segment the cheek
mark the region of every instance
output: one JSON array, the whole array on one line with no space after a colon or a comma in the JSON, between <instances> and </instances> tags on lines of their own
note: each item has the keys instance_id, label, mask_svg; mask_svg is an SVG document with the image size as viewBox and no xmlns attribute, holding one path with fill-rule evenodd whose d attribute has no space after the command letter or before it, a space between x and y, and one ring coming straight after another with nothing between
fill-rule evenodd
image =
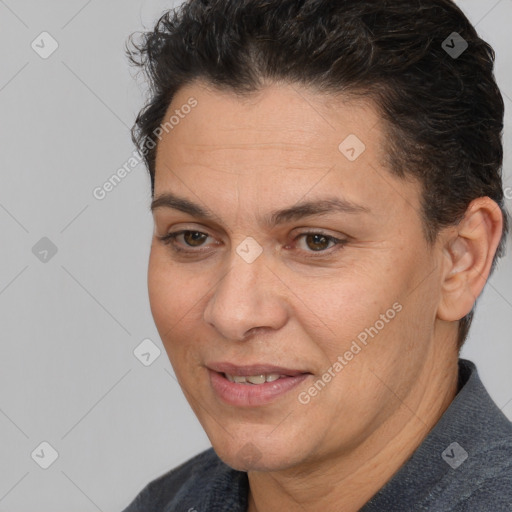
<instances>
[{"instance_id":1,"label":"cheek","mask_svg":"<svg viewBox=\"0 0 512 512\"><path fill-rule=\"evenodd\" d=\"M184 381L180 369L183 368L188 351L184 340L190 339L186 332L189 312L192 304L188 305L187 294L183 291L188 289L183 276L171 262L162 248L155 248L151 251L148 268L148 290L151 312L161 340L180 385Z\"/></svg>"},{"instance_id":2,"label":"cheek","mask_svg":"<svg viewBox=\"0 0 512 512\"><path fill-rule=\"evenodd\" d=\"M304 294L301 298L305 304L304 311L314 311L316 321L310 325L319 324L328 329L328 335L335 340L343 340L356 334L370 323L372 324L396 301L395 290L381 279L369 272L357 273L344 273L341 278L332 279L327 282L307 285L308 294Z\"/></svg>"},{"instance_id":3,"label":"cheek","mask_svg":"<svg viewBox=\"0 0 512 512\"><path fill-rule=\"evenodd\" d=\"M205 274L198 269L197 272L191 269L184 271L183 266L173 263L167 254L165 247L153 247L150 254L148 269L148 293L152 315L161 339L169 355L176 354L183 348L190 347L199 327L203 321L202 310L205 306L206 295L212 284L205 278Z\"/></svg>"},{"instance_id":4,"label":"cheek","mask_svg":"<svg viewBox=\"0 0 512 512\"><path fill-rule=\"evenodd\" d=\"M366 268L364 272L355 272L329 284L321 294L317 287L311 297L311 301L316 296L321 298L314 307L318 317L317 323L322 322L323 337L319 338L318 331L310 330L307 335L316 340L331 361L351 350L358 353L357 357L349 356L359 362L356 366L363 364L377 364L380 358L383 364L396 359L402 343L407 344L405 340L413 339L418 326L412 326L404 317L411 315L416 319L424 305L418 304L409 305L414 298L410 296L412 284L417 282L412 271L402 262L393 266L383 265Z\"/></svg>"},{"instance_id":5,"label":"cheek","mask_svg":"<svg viewBox=\"0 0 512 512\"><path fill-rule=\"evenodd\" d=\"M154 247L151 251L148 268L148 293L151 311L157 328L164 343L176 328L180 328L180 321L186 320L186 314L189 309L191 287L183 275L165 254L165 248Z\"/></svg>"},{"instance_id":6,"label":"cheek","mask_svg":"<svg viewBox=\"0 0 512 512\"><path fill-rule=\"evenodd\" d=\"M166 311L170 312L174 311L174 304L169 304L169 301L172 301L172 285L169 279L170 274L167 270L158 249L152 248L150 255L148 269L148 294L150 303L151 311L157 327L160 329L163 321L168 317L165 313Z\"/></svg>"}]
</instances>

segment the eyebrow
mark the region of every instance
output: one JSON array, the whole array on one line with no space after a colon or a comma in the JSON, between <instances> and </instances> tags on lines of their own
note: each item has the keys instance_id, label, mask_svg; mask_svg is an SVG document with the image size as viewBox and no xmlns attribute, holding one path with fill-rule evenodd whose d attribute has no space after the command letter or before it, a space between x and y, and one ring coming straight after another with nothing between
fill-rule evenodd
<instances>
[{"instance_id":1,"label":"eyebrow","mask_svg":"<svg viewBox=\"0 0 512 512\"><path fill-rule=\"evenodd\" d=\"M287 208L270 212L263 220L264 225L271 228L284 223L298 220L307 217L335 212L353 214L370 213L371 211L368 207L354 203L345 199L337 197L328 197L317 200L301 202ZM185 198L180 197L171 193L164 193L153 199L150 208L152 212L160 208L167 208L174 209L200 219L215 221L218 217L209 210Z\"/></svg>"}]
</instances>

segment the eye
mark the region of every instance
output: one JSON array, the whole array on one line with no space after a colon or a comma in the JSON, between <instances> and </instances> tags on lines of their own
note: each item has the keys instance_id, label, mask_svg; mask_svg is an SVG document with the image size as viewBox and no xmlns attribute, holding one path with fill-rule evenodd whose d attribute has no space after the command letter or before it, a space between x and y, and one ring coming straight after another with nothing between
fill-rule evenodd
<instances>
[{"instance_id":1,"label":"eye","mask_svg":"<svg viewBox=\"0 0 512 512\"><path fill-rule=\"evenodd\" d=\"M156 237L165 244L170 246L172 250L178 253L188 253L190 254L204 252L195 250L192 248L199 248L205 246L204 242L210 237L205 233L199 231L189 230L182 230L175 232L171 232L163 236ZM295 237L294 242L300 239L304 239L306 249L301 250L310 254L305 256L310 258L326 256L332 253L331 248L338 246L340 250L347 241L319 232L308 232L302 233ZM179 237L182 237L183 243L178 243Z\"/></svg>"},{"instance_id":2,"label":"eye","mask_svg":"<svg viewBox=\"0 0 512 512\"><path fill-rule=\"evenodd\" d=\"M298 235L295 239L295 241L301 239L305 242L306 252L319 253L318 256L324 256L333 252L330 249L337 246L341 249L347 241L345 240L339 239L321 232L306 232ZM305 257L317 257L316 253ZM332 244L330 248L328 244Z\"/></svg>"},{"instance_id":3,"label":"eye","mask_svg":"<svg viewBox=\"0 0 512 512\"><path fill-rule=\"evenodd\" d=\"M208 238L207 234L198 231L186 230L180 230L182 231L172 232L167 234L163 236L157 236L163 243L172 247L172 249L178 252L195 252L193 251L189 251L183 248L176 244L176 241L179 236L182 236L186 246L191 247L201 247L204 240Z\"/></svg>"}]
</instances>

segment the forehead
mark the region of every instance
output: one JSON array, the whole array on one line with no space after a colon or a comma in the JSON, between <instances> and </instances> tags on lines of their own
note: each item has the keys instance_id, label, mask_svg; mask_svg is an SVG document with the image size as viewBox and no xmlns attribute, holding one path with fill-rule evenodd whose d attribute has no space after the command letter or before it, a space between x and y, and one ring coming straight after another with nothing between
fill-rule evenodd
<instances>
[{"instance_id":1,"label":"forehead","mask_svg":"<svg viewBox=\"0 0 512 512\"><path fill-rule=\"evenodd\" d=\"M293 84L272 84L253 94L241 96L229 91L220 91L200 81L181 88L173 99L164 118L164 122L173 116L180 119L169 132L164 132L157 148L156 162L155 193L180 188L191 200L190 185L201 191L201 198L209 197L218 201L240 201L241 195L249 196L249 189L261 199L264 194L271 193L274 202L279 198L286 204L298 200L305 195L340 191L345 199L358 203L371 203L384 213L405 199L419 207L418 189L399 190L407 185L391 175L385 164L387 160L385 125L373 103L345 99L341 96L323 94ZM192 100L197 103L193 109L183 108ZM280 197L276 197L276 188L282 192Z\"/></svg>"},{"instance_id":2,"label":"forehead","mask_svg":"<svg viewBox=\"0 0 512 512\"><path fill-rule=\"evenodd\" d=\"M263 89L243 96L228 90L220 90L203 82L195 82L180 89L174 97L164 118L169 119L176 110L180 110L192 96L197 100L197 107L172 130L176 136L183 131L183 126L193 127L196 136L221 143L236 139L241 144L249 144L257 142L278 142L292 145L302 143L307 144L309 148L324 147L328 144L339 142L350 133L357 133L359 137L370 145L377 141L382 122L376 109L371 101L358 101L338 95L319 93L295 84L279 83L266 85ZM279 132L279 141L276 140L276 132Z\"/></svg>"},{"instance_id":3,"label":"forehead","mask_svg":"<svg viewBox=\"0 0 512 512\"><path fill-rule=\"evenodd\" d=\"M262 90L243 96L238 95L231 91L222 91L202 82L196 82L179 90L167 111L164 122L182 110L193 97L198 105L188 114L184 115L168 134L164 133L162 141L157 150L157 159L165 150L165 146L171 145L174 154L183 160L187 157L204 157L221 160L229 154L229 159L236 155L240 159L244 154L249 162L257 154L259 159L283 157L289 162L296 162L300 167L318 160L321 164L329 159L342 157L339 146L350 135L357 137L365 147L365 152L377 154L382 158L383 144L382 122L372 103L349 101L342 97L318 93L295 84L274 84L265 86ZM235 168L235 173L243 172L243 169Z\"/></svg>"}]
</instances>

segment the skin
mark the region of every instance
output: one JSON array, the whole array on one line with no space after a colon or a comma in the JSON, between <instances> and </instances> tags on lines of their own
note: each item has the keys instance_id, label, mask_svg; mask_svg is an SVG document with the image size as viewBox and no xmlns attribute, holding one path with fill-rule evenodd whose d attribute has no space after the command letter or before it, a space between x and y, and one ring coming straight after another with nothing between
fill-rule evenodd
<instances>
[{"instance_id":1,"label":"skin","mask_svg":"<svg viewBox=\"0 0 512 512\"><path fill-rule=\"evenodd\" d=\"M442 415L457 393L457 321L469 312L487 279L501 233L502 214L494 201L482 197L472 202L462 223L442 230L433 246L426 242L420 216L420 188L417 182L397 179L385 167L385 127L372 103L356 103L287 84L268 84L263 90L244 99L197 81L179 90L171 103L166 119L193 95L199 105L159 141L156 161L155 198L169 191L212 211L216 220L204 220L165 206L153 209L155 226L148 271L149 299L154 320L181 387L218 455L231 467L249 472L249 512L290 510L323 511L357 511L402 467ZM214 361L229 361L240 365L264 362L312 373L299 386L265 406L240 408L223 403L212 390L206 365ZM332 212L293 220L271 228L260 220L274 210L334 195L370 209L365 213ZM402 308L307 405L298 400L349 348L359 333L373 325L396 302ZM367 148L353 163L337 147L349 134L356 134ZM157 237L184 229L207 234L203 239L179 235L174 244L190 253L178 253ZM235 250L250 235L264 251L250 264ZM298 235L317 232L347 241L342 247L324 239Z\"/></svg>"}]
</instances>

